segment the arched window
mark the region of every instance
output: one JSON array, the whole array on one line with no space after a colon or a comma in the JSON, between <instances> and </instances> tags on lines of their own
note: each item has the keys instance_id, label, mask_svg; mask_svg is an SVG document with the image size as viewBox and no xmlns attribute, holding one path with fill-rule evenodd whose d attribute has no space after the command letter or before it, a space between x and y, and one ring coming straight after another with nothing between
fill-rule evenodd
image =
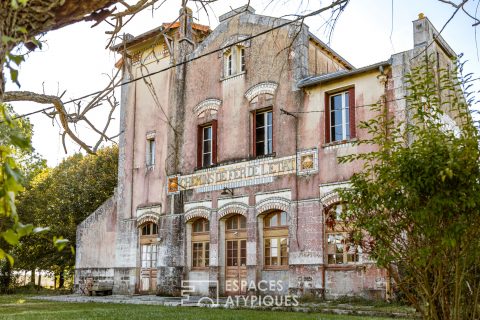
<instances>
[{"instance_id":1,"label":"arched window","mask_svg":"<svg viewBox=\"0 0 480 320\"><path fill-rule=\"evenodd\" d=\"M156 289L157 251L158 225L153 222L147 222L140 225L138 230L140 243L140 261L141 265L140 278L140 292L152 292Z\"/></svg>"},{"instance_id":2,"label":"arched window","mask_svg":"<svg viewBox=\"0 0 480 320\"><path fill-rule=\"evenodd\" d=\"M157 235L158 233L158 228L157 224L153 223L145 223L141 228L141 235L144 236Z\"/></svg>"},{"instance_id":3,"label":"arched window","mask_svg":"<svg viewBox=\"0 0 480 320\"><path fill-rule=\"evenodd\" d=\"M237 214L227 219L226 224L226 229L229 230L233 231L237 230L246 229L246 219L244 216Z\"/></svg>"},{"instance_id":4,"label":"arched window","mask_svg":"<svg viewBox=\"0 0 480 320\"><path fill-rule=\"evenodd\" d=\"M203 218L199 218L193 222L192 227L192 268L205 268L209 266L209 234L210 228L208 219Z\"/></svg>"},{"instance_id":5,"label":"arched window","mask_svg":"<svg viewBox=\"0 0 480 320\"><path fill-rule=\"evenodd\" d=\"M351 231L345 224L344 217L348 213L346 204L342 203L337 203L329 208L326 215L325 222L326 226L327 262L329 264L346 264L359 262L359 256L361 253L361 246L355 245Z\"/></svg>"},{"instance_id":6,"label":"arched window","mask_svg":"<svg viewBox=\"0 0 480 320\"><path fill-rule=\"evenodd\" d=\"M237 46L233 46L224 52L224 77L227 77L242 73L246 71L246 52L244 47L240 45L235 45Z\"/></svg>"},{"instance_id":7,"label":"arched window","mask_svg":"<svg viewBox=\"0 0 480 320\"><path fill-rule=\"evenodd\" d=\"M268 269L283 269L288 268L288 224L287 213L283 211L274 211L264 216L264 266Z\"/></svg>"}]
</instances>

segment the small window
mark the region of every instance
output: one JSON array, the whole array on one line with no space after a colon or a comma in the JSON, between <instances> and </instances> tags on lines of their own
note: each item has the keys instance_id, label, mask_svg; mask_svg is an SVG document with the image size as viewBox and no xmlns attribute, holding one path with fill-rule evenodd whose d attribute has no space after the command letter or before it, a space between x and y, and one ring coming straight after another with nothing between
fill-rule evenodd
<instances>
[{"instance_id":1,"label":"small window","mask_svg":"<svg viewBox=\"0 0 480 320\"><path fill-rule=\"evenodd\" d=\"M194 233L200 233L209 232L209 221L206 219L197 219L193 224L193 228L192 228Z\"/></svg>"},{"instance_id":2,"label":"small window","mask_svg":"<svg viewBox=\"0 0 480 320\"><path fill-rule=\"evenodd\" d=\"M216 162L216 151L217 141L216 143L217 135L217 121L215 120L210 123L198 127L198 145L197 166L198 168L213 166Z\"/></svg>"},{"instance_id":3,"label":"small window","mask_svg":"<svg viewBox=\"0 0 480 320\"><path fill-rule=\"evenodd\" d=\"M233 74L233 60L232 53L231 53L227 55L227 76L229 76Z\"/></svg>"},{"instance_id":4,"label":"small window","mask_svg":"<svg viewBox=\"0 0 480 320\"><path fill-rule=\"evenodd\" d=\"M153 166L155 163L155 139L147 139L147 144L146 149L147 147L146 154L146 165L149 166Z\"/></svg>"},{"instance_id":5,"label":"small window","mask_svg":"<svg viewBox=\"0 0 480 320\"><path fill-rule=\"evenodd\" d=\"M255 155L258 156L272 154L273 152L273 115L272 110L266 110L268 111L256 112L254 116L255 118L255 130L254 134L255 140Z\"/></svg>"},{"instance_id":6,"label":"small window","mask_svg":"<svg viewBox=\"0 0 480 320\"><path fill-rule=\"evenodd\" d=\"M246 67L245 60L245 48L241 48L240 51L240 71L243 72L246 70L245 65Z\"/></svg>"},{"instance_id":7,"label":"small window","mask_svg":"<svg viewBox=\"0 0 480 320\"><path fill-rule=\"evenodd\" d=\"M202 165L203 167L212 165L212 128L211 126L207 126L202 128Z\"/></svg>"},{"instance_id":8,"label":"small window","mask_svg":"<svg viewBox=\"0 0 480 320\"><path fill-rule=\"evenodd\" d=\"M355 98L354 88L349 89L349 90L333 94L326 94L326 101L326 142L335 142L349 140L355 137L355 108L354 104Z\"/></svg>"},{"instance_id":9,"label":"small window","mask_svg":"<svg viewBox=\"0 0 480 320\"><path fill-rule=\"evenodd\" d=\"M279 211L268 215L265 219L265 227L280 227L287 226L287 213L283 211Z\"/></svg>"},{"instance_id":10,"label":"small window","mask_svg":"<svg viewBox=\"0 0 480 320\"><path fill-rule=\"evenodd\" d=\"M142 226L142 231L141 235L144 236L154 235L158 234L158 228L157 224L153 223L148 223Z\"/></svg>"},{"instance_id":11,"label":"small window","mask_svg":"<svg viewBox=\"0 0 480 320\"><path fill-rule=\"evenodd\" d=\"M224 72L223 76L228 77L245 72L246 68L246 58L245 60L246 54L244 46L233 46L224 52Z\"/></svg>"},{"instance_id":12,"label":"small window","mask_svg":"<svg viewBox=\"0 0 480 320\"><path fill-rule=\"evenodd\" d=\"M246 219L244 216L240 215L237 214L237 215L230 217L226 222L226 229L229 230L237 230L246 229Z\"/></svg>"}]
</instances>

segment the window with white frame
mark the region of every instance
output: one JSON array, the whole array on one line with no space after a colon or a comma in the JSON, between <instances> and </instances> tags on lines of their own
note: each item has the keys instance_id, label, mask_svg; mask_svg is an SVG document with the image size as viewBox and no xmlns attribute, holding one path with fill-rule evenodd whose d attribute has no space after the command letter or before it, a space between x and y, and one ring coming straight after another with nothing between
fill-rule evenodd
<instances>
[{"instance_id":1,"label":"window with white frame","mask_svg":"<svg viewBox=\"0 0 480 320\"><path fill-rule=\"evenodd\" d=\"M239 45L233 46L231 48L224 52L224 77L227 77L242 73L246 71L246 52L244 47Z\"/></svg>"},{"instance_id":2,"label":"window with white frame","mask_svg":"<svg viewBox=\"0 0 480 320\"><path fill-rule=\"evenodd\" d=\"M153 166L155 163L155 139L153 138L149 138L148 140L147 138L146 155L146 165L149 166Z\"/></svg>"},{"instance_id":3,"label":"window with white frame","mask_svg":"<svg viewBox=\"0 0 480 320\"><path fill-rule=\"evenodd\" d=\"M273 113L271 109L267 110L261 111L256 111L254 115L255 124L254 141L255 154L256 156L272 154L273 152Z\"/></svg>"},{"instance_id":4,"label":"window with white frame","mask_svg":"<svg viewBox=\"0 0 480 320\"><path fill-rule=\"evenodd\" d=\"M347 140L350 138L349 121L349 92L343 92L338 94L332 95L330 97L330 125L331 135L332 141L336 141Z\"/></svg>"},{"instance_id":5,"label":"window with white frame","mask_svg":"<svg viewBox=\"0 0 480 320\"><path fill-rule=\"evenodd\" d=\"M212 126L204 126L202 130L202 166L208 166L212 164Z\"/></svg>"},{"instance_id":6,"label":"window with white frame","mask_svg":"<svg viewBox=\"0 0 480 320\"><path fill-rule=\"evenodd\" d=\"M240 71L243 72L246 70L245 55L245 48L241 47L243 48L240 48Z\"/></svg>"},{"instance_id":7,"label":"window with white frame","mask_svg":"<svg viewBox=\"0 0 480 320\"><path fill-rule=\"evenodd\" d=\"M355 98L354 88L349 88L351 89L336 93L327 94L326 97L326 142L335 142L349 140L355 137L355 108L354 104Z\"/></svg>"}]
</instances>

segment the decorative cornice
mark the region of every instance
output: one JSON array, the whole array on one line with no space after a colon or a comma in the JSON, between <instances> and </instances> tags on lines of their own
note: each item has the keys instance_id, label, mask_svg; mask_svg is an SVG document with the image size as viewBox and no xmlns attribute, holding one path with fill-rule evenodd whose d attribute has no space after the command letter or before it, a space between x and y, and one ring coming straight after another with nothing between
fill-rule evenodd
<instances>
[{"instance_id":1,"label":"decorative cornice","mask_svg":"<svg viewBox=\"0 0 480 320\"><path fill-rule=\"evenodd\" d=\"M260 94L266 93L269 94L274 95L276 90L278 86L278 84L273 82L263 82L256 85L255 85L246 91L245 96L248 100L249 101L250 101L254 98Z\"/></svg>"},{"instance_id":2,"label":"decorative cornice","mask_svg":"<svg viewBox=\"0 0 480 320\"><path fill-rule=\"evenodd\" d=\"M152 211L141 214L138 218L137 216L137 225L139 226L144 224L148 222L150 222L158 224L158 222L160 217L161 216L156 213Z\"/></svg>"},{"instance_id":3,"label":"decorative cornice","mask_svg":"<svg viewBox=\"0 0 480 320\"><path fill-rule=\"evenodd\" d=\"M234 35L230 37L220 45L220 48L223 48L222 53L223 54L231 50L231 46L234 42L236 46L249 47L250 47L251 41L249 40L242 41L242 40L247 39L252 35ZM220 54L219 57L221 56Z\"/></svg>"},{"instance_id":4,"label":"decorative cornice","mask_svg":"<svg viewBox=\"0 0 480 320\"><path fill-rule=\"evenodd\" d=\"M199 117L202 113L208 110L212 110L217 111L220 106L222 102L221 100L212 98L211 99L207 99L201 102L193 108L193 112Z\"/></svg>"},{"instance_id":5,"label":"decorative cornice","mask_svg":"<svg viewBox=\"0 0 480 320\"><path fill-rule=\"evenodd\" d=\"M270 197L272 198L268 198L261 201L256 205L256 209L257 215L264 213L271 210L279 210L284 211L288 213L288 212L290 208L291 201L287 199L278 197Z\"/></svg>"},{"instance_id":6,"label":"decorative cornice","mask_svg":"<svg viewBox=\"0 0 480 320\"><path fill-rule=\"evenodd\" d=\"M322 204L324 208L330 207L332 205L336 203L341 202L341 199L338 193L339 188L340 189L345 189L350 187L350 185L351 185L349 181L343 181L339 182L320 185L320 201Z\"/></svg>"},{"instance_id":7,"label":"decorative cornice","mask_svg":"<svg viewBox=\"0 0 480 320\"><path fill-rule=\"evenodd\" d=\"M209 220L210 214L210 209L206 207L194 207L186 212L185 215L185 222L187 222L195 218L203 218Z\"/></svg>"},{"instance_id":8,"label":"decorative cornice","mask_svg":"<svg viewBox=\"0 0 480 320\"><path fill-rule=\"evenodd\" d=\"M233 202L225 205L218 209L218 218L219 220L230 214L239 214L244 216L247 217L248 211L248 207L246 204L239 202Z\"/></svg>"}]
</instances>

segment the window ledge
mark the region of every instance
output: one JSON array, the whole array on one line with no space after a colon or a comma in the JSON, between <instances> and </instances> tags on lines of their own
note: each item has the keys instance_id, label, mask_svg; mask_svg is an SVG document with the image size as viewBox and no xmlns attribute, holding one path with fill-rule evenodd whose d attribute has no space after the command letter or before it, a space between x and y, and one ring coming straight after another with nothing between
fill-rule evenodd
<instances>
[{"instance_id":1,"label":"window ledge","mask_svg":"<svg viewBox=\"0 0 480 320\"><path fill-rule=\"evenodd\" d=\"M193 267L192 266L191 271L198 272L207 272L209 271L209 267Z\"/></svg>"},{"instance_id":2,"label":"window ledge","mask_svg":"<svg viewBox=\"0 0 480 320\"><path fill-rule=\"evenodd\" d=\"M280 266L278 267L265 267L264 266L263 271L287 271L289 270L289 266Z\"/></svg>"},{"instance_id":3,"label":"window ledge","mask_svg":"<svg viewBox=\"0 0 480 320\"><path fill-rule=\"evenodd\" d=\"M344 140L327 143L322 145L321 147L327 150L341 148L351 147L359 140L356 138L349 140Z\"/></svg>"},{"instance_id":4,"label":"window ledge","mask_svg":"<svg viewBox=\"0 0 480 320\"><path fill-rule=\"evenodd\" d=\"M326 269L335 270L353 270L362 269L365 267L364 264L360 263L350 263L348 264L326 264Z\"/></svg>"},{"instance_id":5,"label":"window ledge","mask_svg":"<svg viewBox=\"0 0 480 320\"><path fill-rule=\"evenodd\" d=\"M220 79L221 82L238 77L243 76L246 74L246 71L242 71L242 72L231 75L221 78Z\"/></svg>"},{"instance_id":6,"label":"window ledge","mask_svg":"<svg viewBox=\"0 0 480 320\"><path fill-rule=\"evenodd\" d=\"M276 153L274 151L273 153L262 155L255 156L250 160L257 160L267 158L274 158L276 157Z\"/></svg>"}]
</instances>

